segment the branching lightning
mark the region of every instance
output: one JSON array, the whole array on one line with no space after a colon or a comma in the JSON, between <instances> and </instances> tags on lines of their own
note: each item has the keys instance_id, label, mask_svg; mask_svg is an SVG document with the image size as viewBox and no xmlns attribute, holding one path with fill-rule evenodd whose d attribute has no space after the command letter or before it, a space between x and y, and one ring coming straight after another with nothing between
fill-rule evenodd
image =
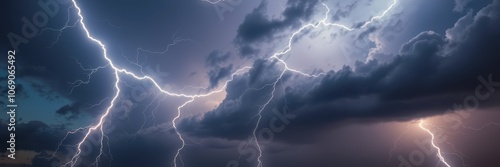
<instances>
[{"instance_id":1,"label":"branching lightning","mask_svg":"<svg viewBox=\"0 0 500 167\"><path fill-rule=\"evenodd\" d=\"M171 121L175 131L182 143L181 147L177 151L173 160L174 167L177 167L177 160L183 161L180 155L185 143L181 133L177 130L176 121L180 118L182 108L201 97L206 97L225 90L229 82L231 82L236 75L251 68L247 66L235 71L220 89L203 94L197 94L193 95L181 93L176 93L165 90L151 77L146 75L138 75L126 69L118 67L108 56L106 46L99 40L93 37L86 26L84 17L80 8L76 0L72 0L73 5L76 9L79 17L78 22L84 31L87 38L99 45L103 53L103 57L107 62L106 66L93 69L86 69L82 67L85 71L90 71L89 78L96 71L101 68L110 67L114 71L115 81L114 86L116 90L108 106L95 124L83 129L78 129L78 131L87 130L81 141L76 146L77 150L75 155L67 162L62 166L75 166L80 159L81 149L82 144L86 141L90 134L98 130L101 134L100 153L96 158L96 166L103 152L103 138L106 137L103 127L103 125L114 106L121 92L120 85L121 82L120 75L127 75L132 77L137 80L151 82L155 88L164 94L169 96L186 98L187 100L182 105L177 108L177 116ZM361 26L355 27L351 27L336 23L327 22L330 11L329 7L323 3L323 5L327 10L323 19L316 23L312 23L304 25L292 34L288 41L288 45L278 52L272 55L269 59L280 62L284 67L279 76L272 85L273 87L270 98L260 108L256 115L257 119L256 125L253 131L253 139L259 150L258 163L257 167L262 167L263 165L261 160L262 152L256 133L262 117L262 112L273 99L277 85L287 71L299 74L308 77L319 77L325 73L315 74L308 74L299 70L290 68L286 62L279 57L286 54L292 50L292 44L297 35L310 28L317 28L321 26L327 27L331 26L341 28L342 30L351 31L364 28L375 21L383 18L396 4L398 0L393 0L393 2L387 9L383 11L381 15L375 16ZM440 148L434 144L434 134L423 126L424 121L422 119L419 124L421 128L429 133L432 138L432 146L438 150L437 155L443 163L450 167L441 155ZM209 3L214 4L224 1L222 0L202 0ZM174 38L174 45L179 42L187 41L187 39ZM141 49L137 51L162 54L166 51L154 52ZM78 81L73 84L79 85L86 83L86 81ZM70 131L71 135L77 131Z\"/></svg>"},{"instance_id":2,"label":"branching lightning","mask_svg":"<svg viewBox=\"0 0 500 167\"><path fill-rule=\"evenodd\" d=\"M181 42L191 41L190 40L190 39L178 37L176 32L172 37L172 43L167 44L167 45L163 51L151 51L146 49L140 48L137 49L137 52L142 51L140 52L145 52L153 54L164 54L171 49L169 48L173 46L174 46Z\"/></svg>"},{"instance_id":3,"label":"branching lightning","mask_svg":"<svg viewBox=\"0 0 500 167\"><path fill-rule=\"evenodd\" d=\"M255 127L253 130L253 140L255 143L259 152L257 159L257 167L261 167L263 166L261 158L262 156L262 150L257 137L256 133L260 123L262 116L262 111L264 110L274 97L274 91L275 93L277 83L281 80L283 75L288 71L302 75L308 77L313 77L315 78L325 74L326 73L322 73L313 75L302 72L302 71L290 68L286 62L279 57L288 53L292 50L292 44L297 35L301 34L304 31L311 28L315 29L321 26L328 27L332 26L333 27L337 27L347 31L352 31L364 28L375 21L384 17L396 4L398 0L393 0L393 2L381 15L373 17L369 21L365 22L362 26L357 28L355 27L350 27L342 24L336 23L332 23L328 22L328 14L330 13L330 9L325 3L321 3L327 10L323 19L316 23L311 23L304 25L292 34L288 41L288 44L280 51L272 55L269 59L273 59L281 63L284 67L280 75L273 84L273 89L270 97L264 105L260 107L259 111L258 111L256 116L257 118L257 122Z\"/></svg>"},{"instance_id":4,"label":"branching lightning","mask_svg":"<svg viewBox=\"0 0 500 167\"><path fill-rule=\"evenodd\" d=\"M106 136L104 132L103 125L107 117L110 113L114 106L116 101L118 98L121 90L119 85L121 81L120 78L120 74L128 75L138 80L145 80L151 82L160 92L170 96L179 97L190 98L183 105L178 108L178 115L172 122L175 130L183 144L179 149L174 159L174 166L176 166L176 161L185 143L180 134L177 130L175 122L180 116L181 112L181 108L193 101L197 98L210 96L210 95L224 91L227 86L228 82L232 81L235 75L239 74L243 71L250 69L250 67L244 67L238 70L232 75L230 80L226 81L224 85L219 89L205 94L189 95L181 93L180 94L167 91L161 88L161 87L152 77L148 76L140 76L136 74L125 69L120 68L114 64L114 62L108 57L107 52L106 46L99 40L93 37L88 30L84 21L84 16L82 15L82 11L76 1L77 0L72 0L73 5L77 10L78 15L79 19L79 23L82 27L85 33L87 38L99 45L103 53L104 59L108 62L108 66L114 70L115 80L115 87L116 91L109 105L106 109L104 113L100 116L97 123L89 127L81 141L77 145L77 150L74 156L69 160L71 161L65 163L63 166L69 166L73 167L79 161L81 152L82 152L81 147L82 145L87 139L92 132L99 130L101 134L101 143L100 154L96 158L97 162L102 154L104 142L103 144L103 138Z\"/></svg>"},{"instance_id":5,"label":"branching lightning","mask_svg":"<svg viewBox=\"0 0 500 167\"><path fill-rule=\"evenodd\" d=\"M129 58L125 56L124 56L127 60L130 63L139 67L142 74L145 75L143 71L143 67L139 60L139 56L143 53L156 54L161 55L167 53L170 49L170 47L172 47L182 42L186 42L191 40L190 39L178 37L177 32L172 36L171 41L173 42L166 44L166 45L164 50L160 51L152 51L147 49L139 48L136 49L136 60L134 61L129 60Z\"/></svg>"},{"instance_id":6,"label":"branching lightning","mask_svg":"<svg viewBox=\"0 0 500 167\"><path fill-rule=\"evenodd\" d=\"M447 167L451 167L448 163L444 158L441 153L441 151L440 147L437 146L435 142L435 137L434 135L429 129L425 128L423 124L424 124L424 120L420 120L419 125L419 127L431 135L431 143L433 147L437 150L437 156L439 157L440 161L440 162L444 163Z\"/></svg>"},{"instance_id":7,"label":"branching lightning","mask_svg":"<svg viewBox=\"0 0 500 167\"><path fill-rule=\"evenodd\" d=\"M390 151L389 154L389 158L388 156L387 162L388 162L392 159L393 153L397 148L397 144L399 140L403 137L404 134L408 133L410 129L409 128L411 124L409 123L408 123L404 131L394 140L393 147Z\"/></svg>"},{"instance_id":8,"label":"branching lightning","mask_svg":"<svg viewBox=\"0 0 500 167\"><path fill-rule=\"evenodd\" d=\"M447 115L447 118L456 121L458 126L452 127L455 129L459 128L457 127L461 127L461 128L473 131L480 131L488 127L493 126L500 126L500 123L494 122L489 122L479 127L475 127L467 126L462 121L451 116ZM469 158L458 150L453 143L450 142L444 138L443 141L445 143L451 146L451 149L454 151L451 153L447 153L443 152L443 154L447 154L454 155L459 158L462 162L462 166L468 167L469 165L468 166L465 162L465 158ZM446 132L443 128L436 125L434 125L430 123L425 123L428 125L430 125L440 130L441 131L451 135L456 134L460 134L463 133L459 131L457 132ZM425 130L428 132L430 131Z\"/></svg>"},{"instance_id":9,"label":"branching lightning","mask_svg":"<svg viewBox=\"0 0 500 167\"><path fill-rule=\"evenodd\" d=\"M42 29L38 35L42 35L45 31L51 31L58 32L58 33L57 37L55 41L51 43L50 47L53 47L59 40L62 34L66 29L76 27L77 24L79 20L77 20L72 24L70 24L71 18L71 11L72 7L69 7L67 11L68 12L67 19L64 26L63 27L58 29L54 28L46 28Z\"/></svg>"},{"instance_id":10,"label":"branching lightning","mask_svg":"<svg viewBox=\"0 0 500 167\"><path fill-rule=\"evenodd\" d=\"M447 117L450 118L450 119L455 121L459 123L459 124L462 128L474 131L479 131L490 126L500 126L500 123L494 122L490 122L486 124L482 125L484 126L478 127L479 128L464 125L464 123L460 120L450 116Z\"/></svg>"},{"instance_id":11,"label":"branching lightning","mask_svg":"<svg viewBox=\"0 0 500 167\"><path fill-rule=\"evenodd\" d=\"M437 164L442 163L449 167L450 167L449 163L445 160L442 154L454 155L460 159L463 167L470 167L466 163L465 159L469 159L469 157L465 155L456 148L454 144L448 141L446 135L464 134L460 131L454 132L450 132L444 129L446 128L431 123L422 119L418 120L419 128L428 133L431 137L432 147L438 151L437 156L439 159L439 163ZM500 126L500 123L494 122L490 122L486 123L479 127L475 127L467 126L460 120L446 114L447 118L448 118L457 122L457 124L451 128L456 130L460 127L463 129L474 131L480 131L486 128L493 126ZM396 144L401 139L404 134L408 133L411 123L409 123L406 128L407 129L397 137L394 142L394 146L389 153L389 157L387 163L392 159L392 153L397 149ZM442 151L437 144L443 142L450 146L452 152L448 152ZM438 132L432 132L428 127L430 126L433 128L438 130ZM439 141L434 138L436 138L442 137ZM447 133L443 137L443 133Z\"/></svg>"},{"instance_id":12,"label":"branching lightning","mask_svg":"<svg viewBox=\"0 0 500 167\"><path fill-rule=\"evenodd\" d=\"M105 65L94 68L86 68L82 66L84 65L77 60L79 59L74 58L76 62L83 71L86 72L86 80L81 80L81 79L73 81L74 82L69 82L69 84L73 85L71 89L70 90L69 94L72 94L73 90L78 87L84 85L88 84L90 81L93 74L94 74L101 69L103 69L107 67L109 65Z\"/></svg>"},{"instance_id":13,"label":"branching lightning","mask_svg":"<svg viewBox=\"0 0 500 167\"><path fill-rule=\"evenodd\" d=\"M182 158L180 157L180 153L184 147L185 146L185 142L178 130L175 131L182 143L181 147L179 148L178 149L174 157L173 161L174 167L177 167L177 159L180 159L182 162ZM176 121L176 120L180 118L181 114L181 109L187 105L195 100L195 98L191 98L191 99L180 106L179 106L177 110L177 114L175 118L172 120L172 124L175 130L176 128L177 130Z\"/></svg>"}]
</instances>

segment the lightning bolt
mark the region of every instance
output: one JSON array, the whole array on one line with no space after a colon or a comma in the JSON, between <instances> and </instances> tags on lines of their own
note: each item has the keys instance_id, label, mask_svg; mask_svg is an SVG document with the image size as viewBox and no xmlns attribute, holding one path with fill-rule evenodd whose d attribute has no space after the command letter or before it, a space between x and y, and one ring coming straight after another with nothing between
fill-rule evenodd
<instances>
[{"instance_id":1,"label":"lightning bolt","mask_svg":"<svg viewBox=\"0 0 500 167\"><path fill-rule=\"evenodd\" d=\"M451 143L446 140L444 140L444 142L450 145L454 152L455 153L448 153L456 156L462 161L462 166L467 167L468 167L470 166L466 164L464 158L464 157L467 158L468 158L468 157L464 155L459 151L455 148L454 144Z\"/></svg>"},{"instance_id":2,"label":"lightning bolt","mask_svg":"<svg viewBox=\"0 0 500 167\"><path fill-rule=\"evenodd\" d=\"M369 21L365 22L362 26L358 27L349 27L349 26L337 23L332 23L328 22L328 14L330 13L330 9L325 3L321 3L327 10L323 19L316 23L311 23L304 25L294 32L289 39L287 45L280 51L272 55L269 59L278 61L285 67L281 72L280 76L277 78L273 84L273 89L270 97L266 102L259 110L256 115L257 121L255 128L253 130L253 139L252 139L255 143L259 152L259 156L257 158L257 167L261 167L263 166L261 158L262 158L262 150L257 137L256 133L262 118L262 113L263 111L271 101L274 97L274 91L275 93L277 83L281 80L283 75L288 71L302 75L308 77L313 77L315 78L325 74L326 73L315 74L313 75L305 73L299 70L294 69L289 67L287 63L283 59L279 58L292 50L292 44L297 35L301 34L304 31L308 29L313 29L317 28L321 26L328 27L337 27L347 31L353 31L359 29L365 28L365 27L382 18L397 4L397 0L393 0L391 5L385 10L384 10L382 14L371 18Z\"/></svg>"},{"instance_id":3,"label":"lightning bolt","mask_svg":"<svg viewBox=\"0 0 500 167\"><path fill-rule=\"evenodd\" d=\"M473 131L480 131L488 127L493 126L500 126L500 123L494 122L489 122L479 127L475 127L467 126L460 120L455 118L448 115L446 116L452 120L457 121L461 127L461 128ZM456 149L454 144L449 142L448 140L444 139L443 141L447 144L451 146L451 149L455 152L451 153L446 153L444 154L449 154L457 156L462 162L462 166L468 166L466 167L470 166L466 164L464 158L469 158ZM438 126L428 123L426 123L439 129L442 131L446 131L445 130ZM449 133L451 132L447 132L445 133L452 134L456 134L461 132Z\"/></svg>"},{"instance_id":4,"label":"lightning bolt","mask_svg":"<svg viewBox=\"0 0 500 167\"><path fill-rule=\"evenodd\" d=\"M142 114L144 118L143 124L142 125L136 133L137 136L142 129L143 129L146 124L148 117L146 116L146 112L149 108L150 107L153 105L154 101L156 101L156 100L159 96L161 94L157 93L151 102L146 106L142 112ZM154 115L152 114L150 115L154 117ZM155 107L155 109L153 111L157 109Z\"/></svg>"},{"instance_id":5,"label":"lightning bolt","mask_svg":"<svg viewBox=\"0 0 500 167\"><path fill-rule=\"evenodd\" d=\"M170 47L174 46L181 42L191 41L190 40L190 39L178 37L176 32L172 37L172 43L167 44L166 48L162 51L151 51L146 49L140 48L137 49L137 52L142 51L140 52L145 52L153 54L165 54L168 50L169 52Z\"/></svg>"},{"instance_id":6,"label":"lightning bolt","mask_svg":"<svg viewBox=\"0 0 500 167\"><path fill-rule=\"evenodd\" d=\"M425 131L430 134L432 138L431 139L432 145L435 149L439 151L437 155L441 162L445 164L449 167L449 165L441 154L448 154L457 156L462 162L462 166L468 167L470 166L466 164L465 159L469 159L469 157L465 155L456 148L455 145L444 138L443 142L451 146L451 149L454 151L450 153L442 152L438 146L437 146L434 134L429 129L424 127L424 124L429 125L433 127L438 129L443 132L450 135L461 134L461 132L460 131L456 132L450 132L446 131L443 127L438 126L428 122L424 122L422 118L421 120L417 121L419 122L419 128ZM460 120L455 118L448 115L447 116L448 118L458 122L461 128L473 131L480 131L488 127L493 126L500 126L500 123L494 122L489 122L479 127L475 127L467 126ZM400 134L395 140L394 142L394 146L389 153L388 163L390 159L391 161L393 151L395 151L397 147L397 142L401 139L404 134L408 133L410 124L408 124L405 131Z\"/></svg>"},{"instance_id":7,"label":"lightning bolt","mask_svg":"<svg viewBox=\"0 0 500 167\"><path fill-rule=\"evenodd\" d=\"M182 161L180 157L181 152L185 145L185 141L180 133L177 129L176 122L180 117L182 108L194 101L197 98L210 96L210 95L224 91L228 84L233 80L234 76L251 68L252 67L244 67L234 72L231 76L220 89L204 94L200 94L190 95L182 93L175 93L164 90L152 77L145 75L141 76L122 68L118 67L108 56L106 46L99 40L91 35L85 24L81 9L75 0L72 0L73 6L76 8L79 19L78 21L85 33L86 37L96 44L100 46L103 54L103 58L107 61L107 66L111 67L114 71L115 81L114 85L115 89L115 93L108 106L95 124L88 127L84 136L81 141L77 144L77 151L70 161L65 163L63 166L69 166L73 167L79 161L81 152L81 146L88 138L91 133L98 130L101 134L100 153L96 158L96 165L99 160L103 150L103 138L107 137L104 132L103 125L114 106L121 92L120 85L121 82L120 75L127 75L141 81L147 81L153 83L153 86L162 93L169 96L187 98L188 100L180 106L178 108L177 115L172 121L175 131L182 143L182 146L178 149L173 161L174 166L176 167L178 159ZM368 21L359 27L350 27L340 24L327 22L328 16L330 9L324 2L323 5L327 10L324 18L315 24L311 23L303 26L293 33L289 39L287 46L280 51L274 54L268 59L280 62L284 67L279 76L273 83L273 89L270 98L260 108L256 115L258 119L255 127L253 131L253 138L259 150L258 163L258 167L262 167L262 163L261 159L262 155L262 150L256 135L262 116L263 111L274 97L277 85L287 71L299 74L308 77L318 77L325 74L324 73L316 74L308 74L298 70L290 68L286 62L280 58L282 55L286 54L292 50L292 44L297 35L310 28L317 28L321 26L329 27L330 26L338 27L344 30L349 31L364 28L377 20L382 18L396 5L397 1L393 0L393 2L381 15L373 17ZM214 4L224 1L223 0L209 1L211 0L202 0L209 3ZM180 42L183 40L174 40L174 43ZM165 53L163 52L149 52L151 53ZM78 83L85 83L83 80ZM139 51L148 52L145 50L141 50ZM93 71L89 76L94 73Z\"/></svg>"},{"instance_id":8,"label":"lightning bolt","mask_svg":"<svg viewBox=\"0 0 500 167\"><path fill-rule=\"evenodd\" d=\"M500 123L494 122L490 122L478 128L474 127L467 126L460 120L450 116L446 116L449 118L453 120L458 122L462 128L467 129L474 131L479 131L490 126L500 126Z\"/></svg>"},{"instance_id":9,"label":"lightning bolt","mask_svg":"<svg viewBox=\"0 0 500 167\"><path fill-rule=\"evenodd\" d=\"M395 150L397 149L397 145L398 141L402 138L404 134L408 133L410 129L409 128L411 124L409 123L408 123L404 131L395 139L393 144L393 148L390 150L388 160L387 158L387 163L391 160L393 155L392 155Z\"/></svg>"},{"instance_id":10,"label":"lightning bolt","mask_svg":"<svg viewBox=\"0 0 500 167\"><path fill-rule=\"evenodd\" d=\"M100 153L96 158L97 162L102 154L104 142L103 144L103 138L106 137L104 132L103 125L107 117L111 111L114 107L115 103L119 96L121 91L120 86L120 74L127 75L132 77L138 80L143 80L151 82L160 92L170 96L179 97L189 98L190 99L178 108L178 113L174 120L172 120L173 126L176 132L183 144L178 150L176 155L174 158L174 166L176 166L176 162L179 156L180 152L184 147L185 143L181 135L178 131L175 122L180 116L182 107L183 107L195 100L195 98L211 96L213 94L222 92L227 86L229 82L233 80L234 76L246 70L250 69L250 67L244 67L238 70L232 75L230 80L227 80L222 88L205 94L189 95L181 93L173 93L162 89L160 85L151 77L146 75L140 76L136 74L125 69L120 68L108 57L107 52L106 46L98 39L93 37L89 31L84 21L85 20L81 9L76 1L77 0L72 0L73 6L77 9L77 13L79 18L79 23L84 31L87 38L99 45L101 49L103 54L103 58L108 62L108 66L112 68L114 72L115 80L114 86L116 91L109 105L104 112L99 118L96 124L88 127L84 136L80 142L76 146L77 150L74 156L67 162L62 166L69 166L73 167L79 160L82 152L81 148L82 144L86 141L91 133L98 130L101 134Z\"/></svg>"},{"instance_id":11,"label":"lightning bolt","mask_svg":"<svg viewBox=\"0 0 500 167\"><path fill-rule=\"evenodd\" d=\"M423 124L424 124L424 120L420 120L419 123L419 127L423 130L430 134L431 136L431 143L433 147L437 150L437 156L439 157L440 161L440 162L444 163L447 167L451 167L441 154L441 150L440 147L438 147L435 143L435 137L434 135L429 129L425 128Z\"/></svg>"},{"instance_id":12,"label":"lightning bolt","mask_svg":"<svg viewBox=\"0 0 500 167\"><path fill-rule=\"evenodd\" d=\"M180 133L176 130L176 134L177 134L182 143L181 147L179 148L178 149L175 156L174 157L173 161L174 167L177 167L177 159L180 159L182 162L182 158L180 157L180 153L184 147L185 146L185 142ZM180 106L179 106L177 110L177 114L176 117L172 120L172 124L175 130L176 128L177 130L176 121L176 120L180 118L181 114L181 109L187 105L195 100L195 98L191 98L191 99Z\"/></svg>"},{"instance_id":13,"label":"lightning bolt","mask_svg":"<svg viewBox=\"0 0 500 167\"><path fill-rule=\"evenodd\" d=\"M51 31L58 32L58 34L55 41L51 43L50 47L53 47L59 40L62 34L65 30L69 28L75 28L79 20L76 21L72 24L70 24L71 18L71 11L69 11L73 8L71 7L70 6L67 10L68 13L67 18L67 19L64 26L63 27L58 29L54 28L46 28L42 29L38 35L42 35L45 31Z\"/></svg>"},{"instance_id":14,"label":"lightning bolt","mask_svg":"<svg viewBox=\"0 0 500 167\"><path fill-rule=\"evenodd\" d=\"M81 80L81 79L73 81L74 82L69 82L69 84L73 85L71 89L70 90L69 94L72 94L73 90L78 87L90 83L90 82L92 75L99 71L101 69L103 69L107 67L109 65L105 65L94 68L87 68L83 67L83 64L78 61L79 60L73 57L74 58L76 62L83 71L87 73L86 76L87 79L85 80Z\"/></svg>"},{"instance_id":15,"label":"lightning bolt","mask_svg":"<svg viewBox=\"0 0 500 167\"><path fill-rule=\"evenodd\" d=\"M84 110L92 109L92 108L102 105L102 103L106 100L110 98L108 97L107 97L103 99L98 103L96 104L88 104L88 107L84 108Z\"/></svg>"}]
</instances>

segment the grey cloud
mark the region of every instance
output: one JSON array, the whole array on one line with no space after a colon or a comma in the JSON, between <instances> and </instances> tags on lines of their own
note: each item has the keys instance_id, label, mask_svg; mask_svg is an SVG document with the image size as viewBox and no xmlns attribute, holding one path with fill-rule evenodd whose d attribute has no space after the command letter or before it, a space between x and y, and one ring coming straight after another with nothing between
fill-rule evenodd
<instances>
[{"instance_id":1,"label":"grey cloud","mask_svg":"<svg viewBox=\"0 0 500 167\"><path fill-rule=\"evenodd\" d=\"M291 127L301 129L311 126L355 121L360 122L376 122L394 120L407 120L432 115L441 114L452 107L454 103L461 103L468 94L473 93L477 85L482 83L476 78L480 76L497 82L500 81L500 74L494 73L500 70L498 65L500 57L494 55L500 51L495 44L500 43L500 21L499 12L500 2L496 1L477 13L473 23L469 25L467 30L462 32L463 40L452 40L432 31L426 31L421 33L401 46L401 52L391 62L383 63L373 60L366 63L358 62L353 68L346 66L338 71L329 71L319 82L300 87L287 87L284 96L274 99L280 101L287 99L291 113L298 114ZM243 139L249 130L248 117L258 109L252 106L261 105L242 89L250 90L250 87L235 87L231 85L227 88L228 96L216 110L207 113L201 120L193 119L182 122L182 129L192 135L209 135L231 138L238 137ZM256 64L248 76L247 82L251 83L253 75L261 73L260 64ZM492 95L491 100L480 103L482 108L497 106L493 101L500 98ZM259 97L265 96L270 90L260 90ZM466 22L459 22L454 27L462 27ZM240 131L228 130L229 127L238 127ZM292 134L286 139L290 139L298 136ZM237 91L240 96L230 94ZM270 108L263 112L270 113ZM224 121L225 127L219 125ZM275 106L283 105L282 101ZM269 114L263 120L269 119Z\"/></svg>"},{"instance_id":2,"label":"grey cloud","mask_svg":"<svg viewBox=\"0 0 500 167\"><path fill-rule=\"evenodd\" d=\"M302 0L288 0L286 9L282 13L283 19L268 19L266 14L267 10L266 11L267 4L264 0L260 5L249 14L245 18L242 24L238 28L236 37L235 42L240 48L240 53L244 56L248 56L256 52L254 47L255 43L256 43L272 39L276 33L298 26L301 22L299 21L305 21L309 20L314 13L316 7L319 1L317 0L304 1Z\"/></svg>"}]
</instances>

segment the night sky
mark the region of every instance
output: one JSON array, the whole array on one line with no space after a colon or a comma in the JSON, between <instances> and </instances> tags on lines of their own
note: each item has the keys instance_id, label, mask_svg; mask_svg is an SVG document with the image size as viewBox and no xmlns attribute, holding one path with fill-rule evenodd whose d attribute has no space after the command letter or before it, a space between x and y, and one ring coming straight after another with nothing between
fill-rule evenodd
<instances>
[{"instance_id":1,"label":"night sky","mask_svg":"<svg viewBox=\"0 0 500 167\"><path fill-rule=\"evenodd\" d=\"M75 0L6 0L1 2L1 34L0 89L2 93L0 123L0 167L88 167L390 167L499 167L500 161L500 0L494 0L246 0ZM16 50L16 104L15 159L8 158L9 133L7 58L9 50Z\"/></svg>"}]
</instances>

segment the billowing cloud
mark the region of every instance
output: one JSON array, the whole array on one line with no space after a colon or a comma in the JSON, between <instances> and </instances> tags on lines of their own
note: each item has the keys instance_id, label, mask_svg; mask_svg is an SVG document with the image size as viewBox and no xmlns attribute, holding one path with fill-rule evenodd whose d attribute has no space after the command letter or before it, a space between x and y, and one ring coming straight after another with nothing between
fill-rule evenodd
<instances>
[{"instance_id":1,"label":"billowing cloud","mask_svg":"<svg viewBox=\"0 0 500 167\"><path fill-rule=\"evenodd\" d=\"M269 19L266 14L267 10L266 9L267 5L266 1L263 1L260 6L252 11L252 13L248 14L243 22L239 27L237 31L238 33L236 37L235 42L239 45L240 49L240 53L244 56L248 56L253 53L255 53L256 48L253 48L253 44L264 41L269 40L273 38L277 32L283 31L300 25L301 21L306 21L310 19L315 14L314 12L319 1L317 0L304 1L300 0L291 0L287 1L287 5L286 9L282 13L283 18L279 19Z\"/></svg>"},{"instance_id":2,"label":"billowing cloud","mask_svg":"<svg viewBox=\"0 0 500 167\"><path fill-rule=\"evenodd\" d=\"M293 101L293 105L289 105L290 112L299 115L293 122L298 127L339 123L352 120L375 122L395 120L409 120L431 115L441 114L452 108L454 103L462 103L468 94L473 94L478 85L483 85L481 92L493 93L491 88L496 88L500 86L500 75L495 73L500 70L498 65L500 57L496 56L500 51L495 44L500 42L500 18L499 1L495 2L476 13L473 22L465 22L461 18L449 32L459 29L463 29L462 33L454 32L456 36L463 37L451 39L432 31L423 32L401 46L400 52L391 62L383 63L373 60L366 63L359 62L353 67L346 66L339 71L330 71L316 83L311 83L307 86L285 88L286 93L275 100L280 101L284 100ZM216 109L206 114L199 120L195 119L183 122L183 130L194 135L209 135L233 138L236 133L242 138L249 135L249 117L259 108L251 107L262 103L255 103L256 98L246 98L252 95L241 89L251 91L253 87L243 87L239 83L230 85L227 89L229 97ZM480 103L480 108L499 107L494 102L499 96L492 96L493 100ZM269 94L269 90L263 90L259 91L260 99L266 99L261 95ZM235 98L231 92L244 92ZM252 72L244 78L250 81ZM264 111L269 114L273 106ZM260 70L256 68L253 72ZM224 126L220 126L222 121Z\"/></svg>"}]
</instances>

